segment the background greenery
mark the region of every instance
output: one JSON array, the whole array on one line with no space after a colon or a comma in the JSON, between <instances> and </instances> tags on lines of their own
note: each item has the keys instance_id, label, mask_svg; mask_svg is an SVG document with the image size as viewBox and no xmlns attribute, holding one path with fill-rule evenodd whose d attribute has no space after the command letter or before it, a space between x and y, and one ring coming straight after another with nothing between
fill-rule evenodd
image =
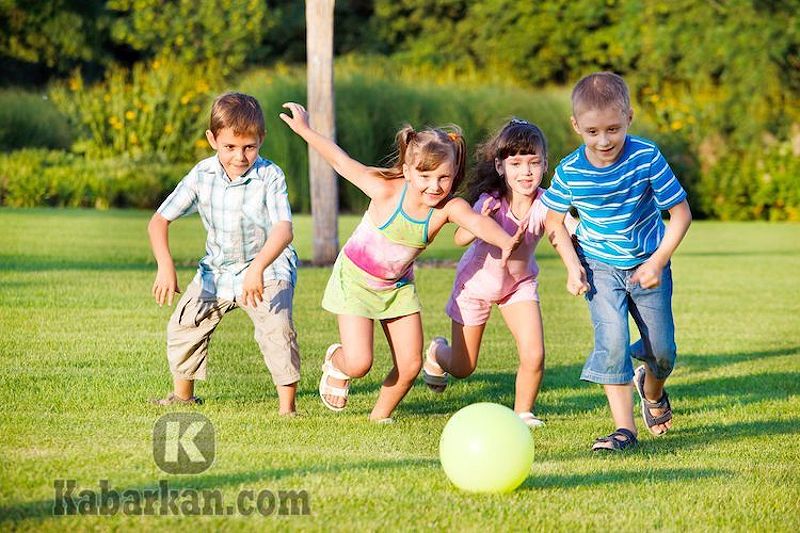
<instances>
[{"instance_id":1,"label":"background greenery","mask_svg":"<svg viewBox=\"0 0 800 533\"><path fill-rule=\"evenodd\" d=\"M340 0L336 2L337 116L339 140L347 150L365 161L379 162L387 155L392 135L404 120L418 126L452 121L463 126L472 145L514 113L541 124L553 143L551 168L579 142L569 131L567 98L571 84L592 70L609 69L623 74L631 87L636 108L636 131L656 139L688 189L695 216L724 219L799 220L800 96L800 0L697 2L690 0L548 0L540 2L514 2L506 0ZM294 210L308 211L305 151L274 119L283 100L304 98L304 3L290 0L210 0L205 2L144 0L32 1L8 0L0 4L0 66L4 74L0 97L0 148L5 152L32 147L67 150L82 157L91 169L99 159L137 158L158 159L188 167L208 152L201 135L212 96L226 89L247 90L262 99L272 124L265 152L288 170ZM13 155L0 159L0 185L18 179L38 180L35 160L22 175ZM358 211L364 198L345 185L341 198L343 210ZM50 205L54 202L28 199L4 205ZM110 200L95 205L131 205Z\"/></svg>"},{"instance_id":2,"label":"background greenery","mask_svg":"<svg viewBox=\"0 0 800 533\"><path fill-rule=\"evenodd\" d=\"M155 269L146 241L147 210L0 209L0 399L0 530L122 529L258 530L277 528L312 530L452 529L457 531L650 529L672 531L798 531L800 496L800 314L796 298L800 265L800 226L793 224L695 222L673 261L679 361L668 386L676 416L673 432L656 440L640 426L641 447L624 457L592 455L588 449L594 438L613 429L600 388L577 380L592 337L584 301L566 294L564 269L548 244L539 245L540 283L547 353L545 378L536 411L548 424L534 433L536 455L529 479L511 495L469 495L449 484L438 462L438 438L451 413L478 400L512 405L516 354L513 342L496 311L487 329L478 370L471 378L456 382L440 397L418 382L396 412L397 424L379 427L366 421L389 360L386 343L378 332L375 365L366 378L355 381L347 411L336 414L323 407L316 394L322 353L337 336L334 318L318 305L330 269L300 268L294 309L303 361L298 418L287 421L277 416L277 398L252 337L252 324L241 310L226 316L212 340L209 379L197 387L207 403L199 409L217 428L217 455L213 467L201 475L177 476L159 472L152 458L151 435L154 422L163 412L147 404L148 398L167 393L171 385L164 353L164 328L173 308L157 308L150 295ZM115 489L157 487L158 479L168 479L172 487L222 490L228 502L243 488L309 491L310 517L52 517L54 478L76 479L80 487L98 490L98 480L107 478ZM450 331L443 309L455 271L422 265L417 271L426 339ZM205 238L197 216L180 220L171 227L171 242L182 288L191 280ZM451 231L443 232L422 259L457 260L462 250L452 245ZM311 257L311 220L298 215L295 235L300 257ZM359 217L345 216L340 226L345 236Z\"/></svg>"}]
</instances>

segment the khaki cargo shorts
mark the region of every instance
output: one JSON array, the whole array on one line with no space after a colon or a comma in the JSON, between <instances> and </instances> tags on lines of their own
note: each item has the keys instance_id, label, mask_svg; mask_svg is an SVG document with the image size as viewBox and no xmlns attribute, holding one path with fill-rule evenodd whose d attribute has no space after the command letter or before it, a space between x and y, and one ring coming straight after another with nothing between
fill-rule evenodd
<instances>
[{"instance_id":1,"label":"khaki cargo shorts","mask_svg":"<svg viewBox=\"0 0 800 533\"><path fill-rule=\"evenodd\" d=\"M218 298L213 294L203 292L199 283L192 282L181 297L167 327L167 355L171 372L175 378L188 380L205 379L208 353L208 346L211 336L225 314L240 306L234 301ZM264 285L263 300L257 307L241 306L255 325L254 336L263 355L264 361L276 385L287 385L298 382L300 378L300 359L296 333L292 318L293 287L289 282L281 280L267 280Z\"/></svg>"}]
</instances>

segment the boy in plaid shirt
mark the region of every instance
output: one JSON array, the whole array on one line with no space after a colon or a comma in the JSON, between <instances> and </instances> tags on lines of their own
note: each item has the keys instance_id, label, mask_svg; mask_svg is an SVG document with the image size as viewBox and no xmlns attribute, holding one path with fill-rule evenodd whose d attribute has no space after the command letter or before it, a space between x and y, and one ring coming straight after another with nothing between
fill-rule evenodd
<instances>
[{"instance_id":1,"label":"boy in plaid shirt","mask_svg":"<svg viewBox=\"0 0 800 533\"><path fill-rule=\"evenodd\" d=\"M293 291L296 281L297 255L290 243L293 239L292 220L283 171L271 161L261 158L258 153L265 135L264 117L256 98L239 93L225 93L214 101L206 137L216 155L201 161L187 174L153 216L147 228L158 269L152 292L157 304L172 304L174 294L179 293L176 271L168 244L168 225L176 218L197 211L207 232L206 255L200 260L197 274L178 302L167 328L167 355L175 389L167 397L152 401L159 405L203 403L194 394L194 380L206 378L207 352L210 337L225 313L241 306L254 323L256 339L277 389L281 415L294 415L296 388L300 375L300 358L292 314Z\"/></svg>"}]
</instances>

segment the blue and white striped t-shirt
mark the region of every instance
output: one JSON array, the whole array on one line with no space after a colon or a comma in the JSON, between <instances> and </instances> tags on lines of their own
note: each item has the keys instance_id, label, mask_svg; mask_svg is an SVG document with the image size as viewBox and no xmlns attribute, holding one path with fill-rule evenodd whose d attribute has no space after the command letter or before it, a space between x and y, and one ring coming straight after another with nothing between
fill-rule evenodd
<instances>
[{"instance_id":1,"label":"blue and white striped t-shirt","mask_svg":"<svg viewBox=\"0 0 800 533\"><path fill-rule=\"evenodd\" d=\"M217 157L213 156L199 162L182 180L156 211L169 221L197 211L207 231L206 254L200 261L195 280L201 283L203 290L229 300L241 296L246 268L263 247L272 228L279 221L292 221L287 189L284 173L276 164L260 157L246 173L230 181ZM290 244L264 271L263 280L284 280L296 285L297 254Z\"/></svg>"},{"instance_id":2,"label":"blue and white striped t-shirt","mask_svg":"<svg viewBox=\"0 0 800 533\"><path fill-rule=\"evenodd\" d=\"M667 210L683 201L687 195L656 145L646 139L628 135L618 161L609 167L597 168L587 160L583 145L562 160L556 169L550 187L542 197L543 203L552 210L562 213L574 205L581 219L576 234L583 254L588 257L623 269L632 268L646 261L656 250L664 236L665 228L660 211Z\"/></svg>"}]
</instances>

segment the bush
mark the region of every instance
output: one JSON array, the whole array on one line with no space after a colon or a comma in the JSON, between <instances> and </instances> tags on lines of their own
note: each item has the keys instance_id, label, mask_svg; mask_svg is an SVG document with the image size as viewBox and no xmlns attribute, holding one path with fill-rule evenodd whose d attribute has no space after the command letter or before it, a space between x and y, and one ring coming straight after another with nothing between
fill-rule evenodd
<instances>
[{"instance_id":1,"label":"bush","mask_svg":"<svg viewBox=\"0 0 800 533\"><path fill-rule=\"evenodd\" d=\"M796 139L794 147L790 141L773 144L748 151L732 151L722 156L717 164L702 176L699 186L705 210L711 217L723 220L741 220L800 221L800 150L797 145L800 139Z\"/></svg>"},{"instance_id":2,"label":"bush","mask_svg":"<svg viewBox=\"0 0 800 533\"><path fill-rule=\"evenodd\" d=\"M58 149L68 149L72 141L72 133L66 116L61 113L46 96L14 89L0 90L0 151L9 151L26 147L36 147Z\"/></svg>"},{"instance_id":3,"label":"bush","mask_svg":"<svg viewBox=\"0 0 800 533\"><path fill-rule=\"evenodd\" d=\"M160 203L191 167L186 164L168 164L162 158L153 157L145 159L120 158L100 160L88 160L82 156L61 151L27 149L0 156L0 205L15 207L33 207L37 206L105 208L114 207L152 208Z\"/></svg>"},{"instance_id":4,"label":"bush","mask_svg":"<svg viewBox=\"0 0 800 533\"><path fill-rule=\"evenodd\" d=\"M336 71L336 107L337 141L351 156L368 165L383 165L391 152L395 134L406 121L416 128L454 123L462 127L472 155L475 144L483 140L513 115L538 123L549 139L551 168L577 145L578 139L573 135L569 122L568 94L564 91L532 91L509 87L473 87L450 84L439 85L364 76L356 71ZM308 212L310 208L307 146L278 117L283 102L290 101L306 102L305 74L299 70L289 71L268 72L259 71L252 73L239 84L239 90L257 96L265 112L268 131L262 153L282 167L287 176L291 204L294 210ZM364 211L368 199L353 186L341 179L340 184L340 204L343 211Z\"/></svg>"},{"instance_id":5,"label":"bush","mask_svg":"<svg viewBox=\"0 0 800 533\"><path fill-rule=\"evenodd\" d=\"M222 86L218 65L209 63L199 66L184 65L172 60L159 59L146 63L138 63L130 71L118 66L109 69L102 83L86 88L80 73L75 73L67 84L56 85L51 91L52 98L82 130L73 150L95 159L123 156L134 157L155 154L172 161L190 161L196 157L199 149L205 150L207 146L203 133L206 128L211 102Z\"/></svg>"}]
</instances>

